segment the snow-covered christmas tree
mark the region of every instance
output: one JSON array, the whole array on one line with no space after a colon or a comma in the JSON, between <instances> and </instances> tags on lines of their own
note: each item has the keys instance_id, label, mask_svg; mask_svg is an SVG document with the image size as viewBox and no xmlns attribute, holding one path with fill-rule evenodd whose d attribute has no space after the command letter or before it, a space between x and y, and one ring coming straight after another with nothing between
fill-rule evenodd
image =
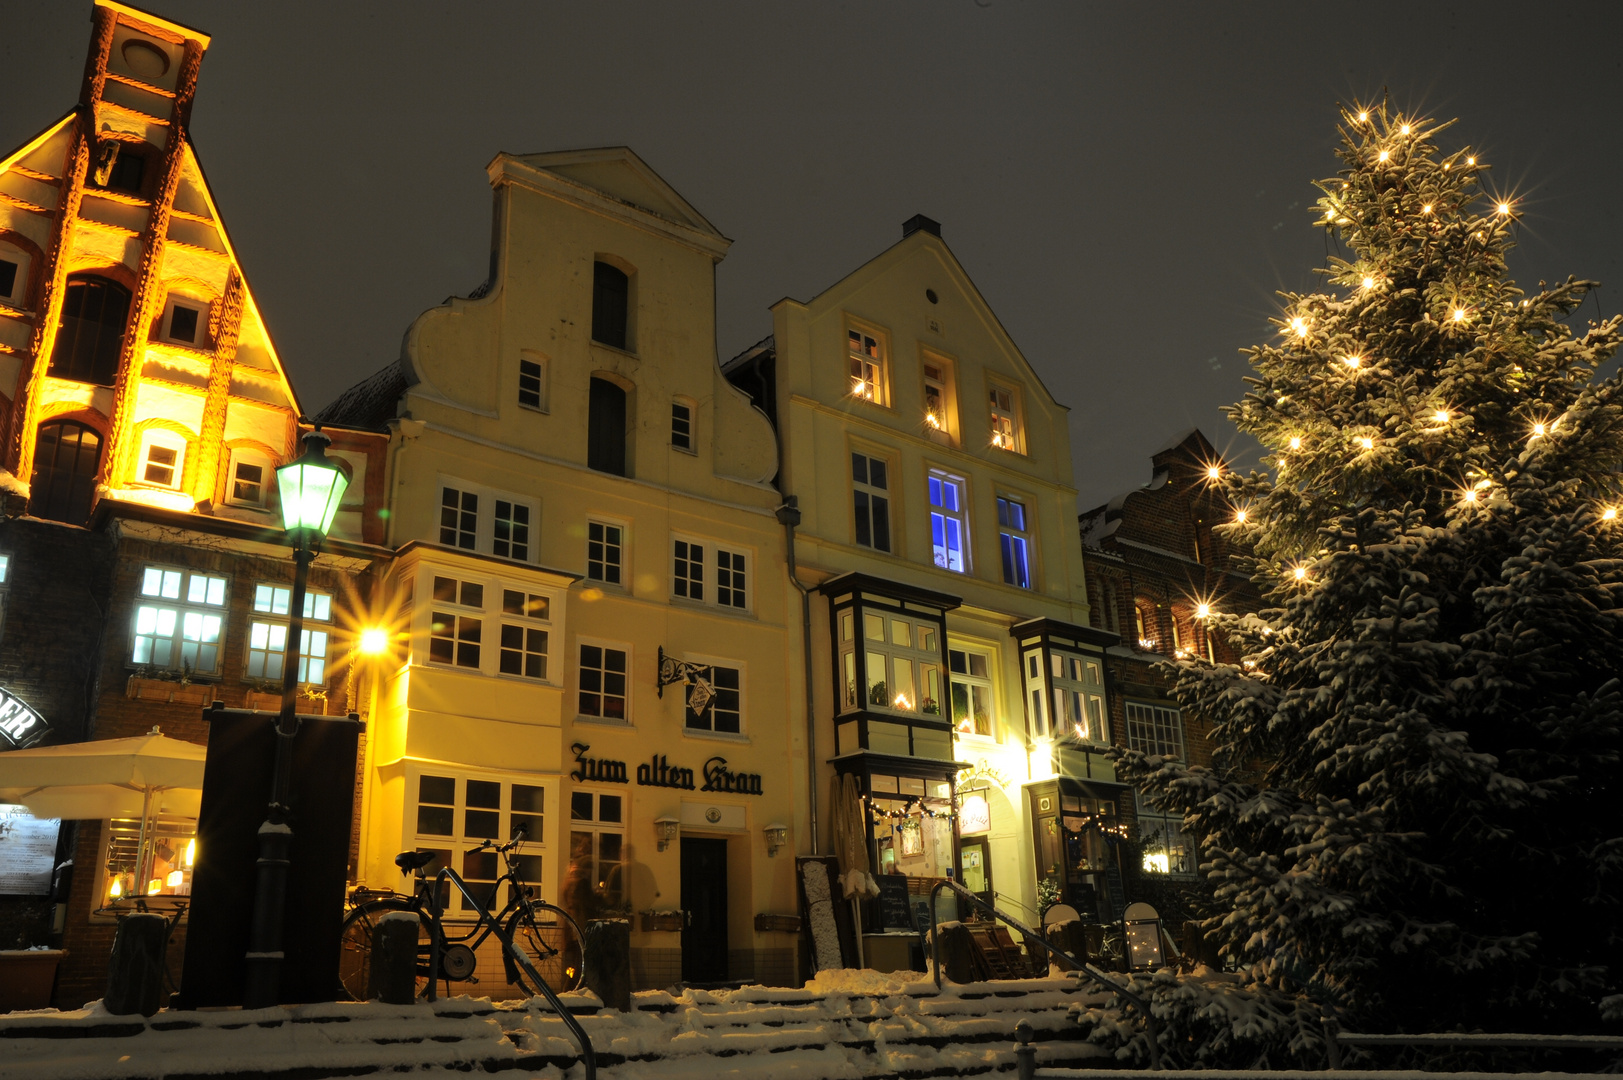
<instances>
[{"instance_id":1,"label":"snow-covered christmas tree","mask_svg":"<svg viewBox=\"0 0 1623 1080\"><path fill-rule=\"evenodd\" d=\"M1214 477L1235 509L1231 528L1255 550L1254 577L1272 606L1259 617L1210 616L1216 630L1244 644L1244 666L1180 665L1175 694L1188 713L1209 723L1220 751L1211 771L1126 753L1124 771L1204 837L1202 863L1220 903L1211 927L1229 956L1277 987L1334 1001L1359 1026L1405 1029L1568 1030L1598 1026L1600 999L1623 991L1623 690L1623 386L1600 372L1620 343L1619 318L1571 329L1593 283L1573 280L1525 294L1506 275L1519 212L1513 196L1493 193L1476 151L1441 149L1442 125L1375 106L1343 112L1340 176L1319 183L1318 221L1348 253L1328 261L1325 292L1285 296L1277 341L1248 350L1255 377L1229 416L1264 445L1266 475Z\"/></svg>"}]
</instances>

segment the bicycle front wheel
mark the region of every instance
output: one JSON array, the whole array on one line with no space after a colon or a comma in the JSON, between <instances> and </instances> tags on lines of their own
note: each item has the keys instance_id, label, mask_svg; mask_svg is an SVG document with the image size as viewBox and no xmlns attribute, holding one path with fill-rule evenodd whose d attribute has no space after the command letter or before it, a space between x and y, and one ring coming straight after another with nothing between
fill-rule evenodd
<instances>
[{"instance_id":1,"label":"bicycle front wheel","mask_svg":"<svg viewBox=\"0 0 1623 1080\"><path fill-rule=\"evenodd\" d=\"M531 900L513 914L505 928L513 941L526 955L540 976L555 994L573 991L581 984L584 973L584 935L578 923L564 910L542 901ZM516 973L519 986L533 993L539 993L539 988L530 986L527 973L520 969Z\"/></svg>"},{"instance_id":2,"label":"bicycle front wheel","mask_svg":"<svg viewBox=\"0 0 1623 1080\"><path fill-rule=\"evenodd\" d=\"M399 897L383 897L356 905L346 914L341 931L340 979L345 990L353 1000L368 1001L373 995L370 979L373 936L378 921L383 915L395 912L416 912L422 924L419 936L420 970L417 982L419 994L426 985L427 948L431 938L431 924L425 913L415 910L408 899Z\"/></svg>"}]
</instances>

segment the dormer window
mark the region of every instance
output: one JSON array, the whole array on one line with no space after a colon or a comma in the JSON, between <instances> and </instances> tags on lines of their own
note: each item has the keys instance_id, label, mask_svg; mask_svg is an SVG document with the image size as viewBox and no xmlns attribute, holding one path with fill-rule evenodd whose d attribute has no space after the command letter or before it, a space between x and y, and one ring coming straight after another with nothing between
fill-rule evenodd
<instances>
[{"instance_id":1,"label":"dormer window","mask_svg":"<svg viewBox=\"0 0 1623 1080\"><path fill-rule=\"evenodd\" d=\"M848 333L848 343L850 382L849 392L855 397L881 405L885 404L885 359L881 345L875 336L853 328Z\"/></svg>"},{"instance_id":2,"label":"dormer window","mask_svg":"<svg viewBox=\"0 0 1623 1080\"><path fill-rule=\"evenodd\" d=\"M207 336L208 308L207 303L176 295L170 295L163 318L161 336L167 341L195 348L203 348Z\"/></svg>"},{"instance_id":3,"label":"dormer window","mask_svg":"<svg viewBox=\"0 0 1623 1080\"><path fill-rule=\"evenodd\" d=\"M137 480L143 484L170 489L178 489L181 483L186 441L183 437L173 432L152 429L143 437L139 462Z\"/></svg>"},{"instance_id":4,"label":"dormer window","mask_svg":"<svg viewBox=\"0 0 1623 1080\"><path fill-rule=\"evenodd\" d=\"M1011 388L994 385L989 390L990 433L992 446L1018 453L1023 452L1020 425L1017 409L1016 392Z\"/></svg>"},{"instance_id":5,"label":"dormer window","mask_svg":"<svg viewBox=\"0 0 1623 1080\"><path fill-rule=\"evenodd\" d=\"M108 140L101 144L100 159L91 179L94 185L104 189L138 197L142 195L145 176L145 156L136 145L117 140Z\"/></svg>"},{"instance_id":6,"label":"dormer window","mask_svg":"<svg viewBox=\"0 0 1623 1080\"><path fill-rule=\"evenodd\" d=\"M230 473L227 483L226 500L234 504L258 507L264 505L266 492L272 469L270 460L255 451L232 451Z\"/></svg>"}]
</instances>

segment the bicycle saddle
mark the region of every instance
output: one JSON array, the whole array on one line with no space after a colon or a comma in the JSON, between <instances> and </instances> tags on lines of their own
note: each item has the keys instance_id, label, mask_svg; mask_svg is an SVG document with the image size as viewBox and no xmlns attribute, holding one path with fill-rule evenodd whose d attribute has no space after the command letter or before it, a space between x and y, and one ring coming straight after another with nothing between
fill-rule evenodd
<instances>
[{"instance_id":1,"label":"bicycle saddle","mask_svg":"<svg viewBox=\"0 0 1623 1080\"><path fill-rule=\"evenodd\" d=\"M431 851L412 850L399 853L394 860L396 864L404 875L421 869L436 859L436 853Z\"/></svg>"}]
</instances>

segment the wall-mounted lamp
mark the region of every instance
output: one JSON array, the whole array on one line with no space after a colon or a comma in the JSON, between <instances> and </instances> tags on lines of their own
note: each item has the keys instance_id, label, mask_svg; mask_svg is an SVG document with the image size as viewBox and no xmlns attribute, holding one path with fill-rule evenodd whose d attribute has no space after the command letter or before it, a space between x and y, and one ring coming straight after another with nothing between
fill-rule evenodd
<instances>
[{"instance_id":1,"label":"wall-mounted lamp","mask_svg":"<svg viewBox=\"0 0 1623 1080\"><path fill-rule=\"evenodd\" d=\"M765 836L768 856L774 858L778 850L786 844L788 826L774 822L764 826L763 831Z\"/></svg>"},{"instance_id":2,"label":"wall-mounted lamp","mask_svg":"<svg viewBox=\"0 0 1623 1080\"><path fill-rule=\"evenodd\" d=\"M679 819L667 816L663 816L655 819L654 824L657 838L657 850L665 851L671 841L677 837L680 825Z\"/></svg>"}]
</instances>

